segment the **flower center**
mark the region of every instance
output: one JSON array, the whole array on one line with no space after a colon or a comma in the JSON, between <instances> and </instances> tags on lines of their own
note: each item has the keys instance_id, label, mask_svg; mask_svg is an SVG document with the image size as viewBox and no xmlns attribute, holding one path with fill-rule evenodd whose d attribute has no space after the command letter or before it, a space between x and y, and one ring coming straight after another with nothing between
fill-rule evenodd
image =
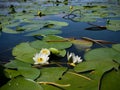
<instances>
[{"instance_id":1,"label":"flower center","mask_svg":"<svg viewBox=\"0 0 120 90\"><path fill-rule=\"evenodd\" d=\"M38 58L37 61L39 63L43 61L43 58Z\"/></svg>"},{"instance_id":2,"label":"flower center","mask_svg":"<svg viewBox=\"0 0 120 90\"><path fill-rule=\"evenodd\" d=\"M47 50L43 50L42 53L47 54L48 54L48 51Z\"/></svg>"}]
</instances>

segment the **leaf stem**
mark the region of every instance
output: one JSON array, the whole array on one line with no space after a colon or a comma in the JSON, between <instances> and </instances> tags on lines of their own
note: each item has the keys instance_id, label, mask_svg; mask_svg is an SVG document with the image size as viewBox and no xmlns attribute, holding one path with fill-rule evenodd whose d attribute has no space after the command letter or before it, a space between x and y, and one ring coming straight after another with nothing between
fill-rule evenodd
<instances>
[{"instance_id":1,"label":"leaf stem","mask_svg":"<svg viewBox=\"0 0 120 90\"><path fill-rule=\"evenodd\" d=\"M72 72L68 72L68 73L81 77L88 80L92 80L91 79L83 75Z\"/></svg>"},{"instance_id":2,"label":"leaf stem","mask_svg":"<svg viewBox=\"0 0 120 90\"><path fill-rule=\"evenodd\" d=\"M69 87L70 85L71 84L67 84L65 85L52 82L38 82L36 83L47 85L45 84L52 85L53 85L61 87Z\"/></svg>"}]
</instances>

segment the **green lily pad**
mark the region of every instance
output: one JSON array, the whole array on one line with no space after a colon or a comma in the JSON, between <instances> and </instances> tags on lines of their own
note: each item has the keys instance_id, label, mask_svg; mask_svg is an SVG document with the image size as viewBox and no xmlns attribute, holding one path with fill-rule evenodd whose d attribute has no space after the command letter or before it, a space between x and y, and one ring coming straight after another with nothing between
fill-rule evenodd
<instances>
[{"instance_id":1,"label":"green lily pad","mask_svg":"<svg viewBox=\"0 0 120 90\"><path fill-rule=\"evenodd\" d=\"M90 48L93 44L92 42L84 40L71 40L71 41L75 47L79 50L85 50Z\"/></svg>"},{"instance_id":2,"label":"green lily pad","mask_svg":"<svg viewBox=\"0 0 120 90\"><path fill-rule=\"evenodd\" d=\"M49 68L45 68L41 69L41 74L39 78L36 80L39 82L45 81L46 82L54 82L58 80L60 79L58 78L61 78L63 73L66 71L66 68L62 67L53 67ZM53 79L53 77L54 77L54 78Z\"/></svg>"},{"instance_id":3,"label":"green lily pad","mask_svg":"<svg viewBox=\"0 0 120 90\"><path fill-rule=\"evenodd\" d=\"M23 76L26 78L34 80L35 79L40 75L40 70L39 70L35 68L23 67L18 67L18 72Z\"/></svg>"},{"instance_id":4,"label":"green lily pad","mask_svg":"<svg viewBox=\"0 0 120 90\"><path fill-rule=\"evenodd\" d=\"M120 29L120 20L110 20L106 26L108 30L115 31L119 31Z\"/></svg>"},{"instance_id":5,"label":"green lily pad","mask_svg":"<svg viewBox=\"0 0 120 90\"><path fill-rule=\"evenodd\" d=\"M10 78L17 77L15 76L21 75L27 78L35 80L33 79L35 79L40 75L40 71L38 69L34 68L32 68L30 64L19 60L11 60L13 61L6 63L8 64L3 65L6 67L11 69L6 69L5 71L7 76ZM18 69L16 70L11 70L13 69Z\"/></svg>"},{"instance_id":6,"label":"green lily pad","mask_svg":"<svg viewBox=\"0 0 120 90\"><path fill-rule=\"evenodd\" d=\"M25 36L35 36L48 35L58 34L63 33L59 30L56 30L47 29L43 30L40 30L35 32L29 33Z\"/></svg>"},{"instance_id":7,"label":"green lily pad","mask_svg":"<svg viewBox=\"0 0 120 90\"><path fill-rule=\"evenodd\" d=\"M34 55L37 51L37 50L30 46L29 43L22 43L13 48L12 53L14 57L15 55L15 58L24 62L31 63L33 64L34 63L33 59L32 59Z\"/></svg>"},{"instance_id":8,"label":"green lily pad","mask_svg":"<svg viewBox=\"0 0 120 90\"><path fill-rule=\"evenodd\" d=\"M47 42L39 40L35 40L37 41L32 41L30 44L30 46L36 49L40 49L39 50L43 48L50 48L49 44Z\"/></svg>"},{"instance_id":9,"label":"green lily pad","mask_svg":"<svg viewBox=\"0 0 120 90\"><path fill-rule=\"evenodd\" d=\"M7 81L7 84L3 85L0 89L1 90L43 90L43 88L38 84L32 80L23 78L24 77L19 77L11 79L8 83Z\"/></svg>"},{"instance_id":10,"label":"green lily pad","mask_svg":"<svg viewBox=\"0 0 120 90\"><path fill-rule=\"evenodd\" d=\"M88 60L86 61L91 60L98 60L96 61L100 60L104 61L105 60L112 60L110 61L115 60L119 62L120 58L119 59L120 53L112 48L97 48L99 49L94 49L87 52L84 56L85 60Z\"/></svg>"},{"instance_id":11,"label":"green lily pad","mask_svg":"<svg viewBox=\"0 0 120 90\"><path fill-rule=\"evenodd\" d=\"M64 85L70 85L66 87L61 87L62 89L69 90L90 90L88 89L93 90L97 90L98 86L97 88L97 84L96 80L89 80L82 77L80 76L85 76L81 74L77 74L73 72L67 72L61 79L56 82L57 83Z\"/></svg>"},{"instance_id":12,"label":"green lily pad","mask_svg":"<svg viewBox=\"0 0 120 90\"><path fill-rule=\"evenodd\" d=\"M7 28L3 28L2 31L6 33L17 34L21 32L19 32L14 30L6 27Z\"/></svg>"},{"instance_id":13,"label":"green lily pad","mask_svg":"<svg viewBox=\"0 0 120 90\"><path fill-rule=\"evenodd\" d=\"M42 39L44 40L37 40L30 43L31 46L37 49L48 48L55 48L59 50L62 49L62 50L67 48L71 47L72 43L67 41L63 38L58 36L53 35L50 35L46 36Z\"/></svg>"},{"instance_id":14,"label":"green lily pad","mask_svg":"<svg viewBox=\"0 0 120 90\"><path fill-rule=\"evenodd\" d=\"M21 75L20 72L16 71L18 70L5 69L4 72L7 78L13 78L17 76Z\"/></svg>"},{"instance_id":15,"label":"green lily pad","mask_svg":"<svg viewBox=\"0 0 120 90\"><path fill-rule=\"evenodd\" d=\"M48 21L48 23L60 26L67 26L70 25L66 22L54 21Z\"/></svg>"},{"instance_id":16,"label":"green lily pad","mask_svg":"<svg viewBox=\"0 0 120 90\"><path fill-rule=\"evenodd\" d=\"M32 66L28 63L22 62L24 61L16 60L11 60L11 61L7 63L4 65L6 68L10 68L14 69L20 67L30 67Z\"/></svg>"},{"instance_id":17,"label":"green lily pad","mask_svg":"<svg viewBox=\"0 0 120 90\"><path fill-rule=\"evenodd\" d=\"M120 44L114 44L113 43L112 48L118 51L119 53L120 49Z\"/></svg>"},{"instance_id":18,"label":"green lily pad","mask_svg":"<svg viewBox=\"0 0 120 90\"><path fill-rule=\"evenodd\" d=\"M117 68L116 69L120 66L118 64L112 61L106 60L105 61L97 60L99 61L95 60L90 60L92 61L87 61L80 63L79 64L75 66L74 70L77 72L84 72L92 70L95 70L95 72L101 72L102 73L109 70L113 68Z\"/></svg>"},{"instance_id":19,"label":"green lily pad","mask_svg":"<svg viewBox=\"0 0 120 90\"><path fill-rule=\"evenodd\" d=\"M65 49L71 47L72 43L67 41L65 38L58 36L52 35L50 35L43 38L43 40L47 42L51 48L61 49Z\"/></svg>"},{"instance_id":20,"label":"green lily pad","mask_svg":"<svg viewBox=\"0 0 120 90\"><path fill-rule=\"evenodd\" d=\"M116 71L117 70L112 70L112 71L105 74L102 79L101 84L100 90L120 90L120 81L119 83L120 80L120 76L119 78L120 74L120 70ZM114 77L114 78L113 79L113 77Z\"/></svg>"}]
</instances>

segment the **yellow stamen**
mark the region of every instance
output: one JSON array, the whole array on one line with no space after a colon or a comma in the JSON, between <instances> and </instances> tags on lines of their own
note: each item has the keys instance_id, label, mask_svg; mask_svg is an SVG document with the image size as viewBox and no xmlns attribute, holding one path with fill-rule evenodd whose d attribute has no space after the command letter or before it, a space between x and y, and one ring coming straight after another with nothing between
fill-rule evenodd
<instances>
[{"instance_id":1,"label":"yellow stamen","mask_svg":"<svg viewBox=\"0 0 120 90\"><path fill-rule=\"evenodd\" d=\"M39 63L43 61L43 58L38 58L37 61Z\"/></svg>"}]
</instances>

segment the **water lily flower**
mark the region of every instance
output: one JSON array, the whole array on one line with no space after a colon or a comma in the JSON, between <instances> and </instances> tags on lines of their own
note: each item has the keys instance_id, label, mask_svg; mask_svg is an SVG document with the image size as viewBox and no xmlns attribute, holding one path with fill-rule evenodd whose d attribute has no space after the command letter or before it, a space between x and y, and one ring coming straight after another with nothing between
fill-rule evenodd
<instances>
[{"instance_id":1,"label":"water lily flower","mask_svg":"<svg viewBox=\"0 0 120 90\"><path fill-rule=\"evenodd\" d=\"M33 60L36 62L33 64L39 64L44 65L45 64L49 64L48 59L49 61L49 59L48 55L39 53L36 53L34 57L33 56Z\"/></svg>"},{"instance_id":2,"label":"water lily flower","mask_svg":"<svg viewBox=\"0 0 120 90\"><path fill-rule=\"evenodd\" d=\"M79 63L83 61L81 58L81 56L80 58L77 54L76 57L74 53L69 53L68 51L67 55L68 63L70 63L71 66L74 66Z\"/></svg>"},{"instance_id":3,"label":"water lily flower","mask_svg":"<svg viewBox=\"0 0 120 90\"><path fill-rule=\"evenodd\" d=\"M44 54L48 56L50 55L50 50L46 48L42 48L44 49L41 49L40 54Z\"/></svg>"}]
</instances>

